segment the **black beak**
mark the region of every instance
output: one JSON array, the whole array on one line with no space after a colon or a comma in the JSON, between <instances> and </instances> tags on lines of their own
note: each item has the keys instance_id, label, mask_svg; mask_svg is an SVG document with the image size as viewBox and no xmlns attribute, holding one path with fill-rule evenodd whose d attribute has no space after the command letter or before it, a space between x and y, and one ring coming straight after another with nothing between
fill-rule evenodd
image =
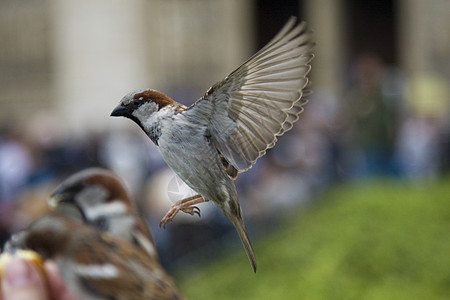
<instances>
[{"instance_id":1,"label":"black beak","mask_svg":"<svg viewBox=\"0 0 450 300\"><path fill-rule=\"evenodd\" d=\"M110 116L115 117L123 116L125 117L131 115L131 113L130 108L121 104L118 105L118 106L114 108L115 109L111 112Z\"/></svg>"},{"instance_id":2,"label":"black beak","mask_svg":"<svg viewBox=\"0 0 450 300\"><path fill-rule=\"evenodd\" d=\"M83 212L76 202L75 196L84 188L84 184L79 184L72 186L67 186L63 184L59 187L53 192L48 200L48 205L52 211L65 216L71 217L77 220L82 220L86 219Z\"/></svg>"},{"instance_id":3,"label":"black beak","mask_svg":"<svg viewBox=\"0 0 450 300\"><path fill-rule=\"evenodd\" d=\"M67 203L74 204L76 195L80 193L85 187L87 185L83 182L82 182L75 184L71 184L69 185L64 183L59 186L50 196L49 202L49 206L53 208L57 206L61 203Z\"/></svg>"}]
</instances>

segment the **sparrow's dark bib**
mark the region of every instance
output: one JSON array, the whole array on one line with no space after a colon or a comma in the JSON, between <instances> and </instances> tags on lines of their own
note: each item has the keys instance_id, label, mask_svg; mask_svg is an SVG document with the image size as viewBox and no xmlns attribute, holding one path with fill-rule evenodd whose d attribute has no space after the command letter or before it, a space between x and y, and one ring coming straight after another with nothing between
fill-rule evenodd
<instances>
[{"instance_id":1,"label":"sparrow's dark bib","mask_svg":"<svg viewBox=\"0 0 450 300\"><path fill-rule=\"evenodd\" d=\"M147 134L150 139L154 142L154 144L158 146L158 141L161 134L161 130L160 126L156 126L152 128L151 128L149 132Z\"/></svg>"}]
</instances>

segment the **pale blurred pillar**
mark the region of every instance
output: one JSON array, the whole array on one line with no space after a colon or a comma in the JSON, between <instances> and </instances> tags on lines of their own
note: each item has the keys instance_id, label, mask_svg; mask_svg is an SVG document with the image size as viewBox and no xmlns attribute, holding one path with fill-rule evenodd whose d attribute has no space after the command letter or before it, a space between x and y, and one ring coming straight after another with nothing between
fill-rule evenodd
<instances>
[{"instance_id":1,"label":"pale blurred pillar","mask_svg":"<svg viewBox=\"0 0 450 300\"><path fill-rule=\"evenodd\" d=\"M401 62L402 67L409 73L420 72L435 70L447 76L450 76L450 36L449 32L450 26L450 1L446 0L398 0L399 24L398 37Z\"/></svg>"},{"instance_id":2,"label":"pale blurred pillar","mask_svg":"<svg viewBox=\"0 0 450 300\"><path fill-rule=\"evenodd\" d=\"M252 16L253 0L190 0L129 0L101 0L81 1L59 0L53 2L53 15L55 66L55 89L57 110L71 130L81 131L87 128L98 128L122 126L126 122L110 121L109 113L124 94L137 88L153 88L164 92L186 104L201 97L208 87L225 76L251 55L254 32Z\"/></svg>"},{"instance_id":3,"label":"pale blurred pillar","mask_svg":"<svg viewBox=\"0 0 450 300\"><path fill-rule=\"evenodd\" d=\"M64 0L52 1L52 23L54 59L54 71L55 107L56 111L63 121L61 126L70 130L83 131L89 128L95 129L113 125L118 122L109 122L109 114L121 97L131 89L148 85L150 80L148 72L145 68L145 51L142 41L144 27L142 23L145 16L142 10L143 1L101 0L80 1Z\"/></svg>"},{"instance_id":4,"label":"pale blurred pillar","mask_svg":"<svg viewBox=\"0 0 450 300\"><path fill-rule=\"evenodd\" d=\"M343 36L344 29L342 7L343 5L342 0L305 0L306 20L313 31L314 29L314 35L317 45L315 51L316 56L313 62L312 80L314 85L314 89L324 91L335 97L341 95L343 85L341 79L342 66L344 61L343 54Z\"/></svg>"},{"instance_id":5,"label":"pale blurred pillar","mask_svg":"<svg viewBox=\"0 0 450 300\"><path fill-rule=\"evenodd\" d=\"M450 26L450 1L446 0L398 0L399 24L398 36L399 44L399 53L401 68L405 70L408 81L406 99L416 114L427 116L440 117L444 122L448 122L448 110L450 106L450 92L448 83L450 82L450 36L449 32Z\"/></svg>"}]
</instances>

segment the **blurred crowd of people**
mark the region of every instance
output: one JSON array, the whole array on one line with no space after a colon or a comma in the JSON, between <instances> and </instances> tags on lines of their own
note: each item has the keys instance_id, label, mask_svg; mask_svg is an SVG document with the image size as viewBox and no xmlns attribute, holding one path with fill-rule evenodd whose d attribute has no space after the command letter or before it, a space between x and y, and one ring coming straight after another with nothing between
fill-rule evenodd
<instances>
[{"instance_id":1,"label":"blurred crowd of people","mask_svg":"<svg viewBox=\"0 0 450 300\"><path fill-rule=\"evenodd\" d=\"M348 89L340 98L316 86L304 113L291 132L280 138L275 147L259 160L253 168L239 176L237 184L241 202L251 235L269 221L275 221L292 208L312 199L314 194L339 181L379 176L387 176L404 179L429 180L446 171L450 165L450 126L445 116L448 111L449 94L445 84L433 74L412 80L404 76L398 69L385 66L377 56L363 55L356 59L350 71ZM4 122L0 134L0 240L4 241L11 233L21 228L46 210L46 199L57 184L76 171L92 166L99 166L111 169L125 180L138 204L146 214L159 248L166 253L162 257L166 264L190 253L195 250L199 251L211 241L234 233L232 227L212 204L201 204L202 218L180 214L165 232L156 226L171 204L185 196L190 192L166 166L156 149L139 129L90 132L82 136L67 136L59 132L53 116L39 115L27 124Z\"/></svg>"}]
</instances>

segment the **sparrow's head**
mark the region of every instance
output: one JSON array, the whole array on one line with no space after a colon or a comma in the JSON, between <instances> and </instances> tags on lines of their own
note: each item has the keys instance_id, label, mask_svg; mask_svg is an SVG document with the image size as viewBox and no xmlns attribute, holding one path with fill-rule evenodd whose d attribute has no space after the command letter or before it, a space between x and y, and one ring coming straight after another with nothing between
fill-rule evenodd
<instances>
[{"instance_id":1,"label":"sparrow's head","mask_svg":"<svg viewBox=\"0 0 450 300\"><path fill-rule=\"evenodd\" d=\"M154 113L169 105L173 106L176 102L164 94L154 90L148 89L146 90L139 90L129 93L123 97L118 106L112 111L111 116L115 117L122 116L130 119L137 123L143 130L147 132L146 128L146 124Z\"/></svg>"},{"instance_id":2,"label":"sparrow's head","mask_svg":"<svg viewBox=\"0 0 450 300\"><path fill-rule=\"evenodd\" d=\"M146 223L143 219L136 211L132 202L129 194L121 179L112 172L105 169L97 168L91 168L86 170L79 172L70 177L61 184L51 196L49 200L49 205L57 214L67 216L87 224L101 231L105 231L117 237L123 238L142 247L149 254L156 259L157 252L154 246L152 237Z\"/></svg>"},{"instance_id":3,"label":"sparrow's head","mask_svg":"<svg viewBox=\"0 0 450 300\"><path fill-rule=\"evenodd\" d=\"M98 168L92 168L79 172L65 180L56 190L51 196L49 200L49 206L57 212L82 220L104 231L111 231L111 226L123 226L128 228L134 224L130 213L132 205L130 197L121 180L113 173L107 170Z\"/></svg>"}]
</instances>

